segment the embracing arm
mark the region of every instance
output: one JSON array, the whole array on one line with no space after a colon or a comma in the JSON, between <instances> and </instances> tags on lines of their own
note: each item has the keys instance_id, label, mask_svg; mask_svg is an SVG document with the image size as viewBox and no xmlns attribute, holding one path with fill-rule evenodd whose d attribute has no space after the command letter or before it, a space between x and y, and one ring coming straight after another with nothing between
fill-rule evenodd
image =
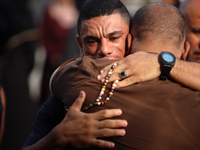
<instances>
[{"instance_id":1,"label":"embracing arm","mask_svg":"<svg viewBox=\"0 0 200 150\"><path fill-rule=\"evenodd\" d=\"M97 139L101 137L122 136L125 134L125 130L119 128L127 126L127 121L123 120L119 120L109 119L115 116L120 116L123 112L119 109L104 110L94 113L84 113L80 111L82 105L85 99L85 93L81 92L79 96L74 103L70 108L67 114L61 122L54 128L44 137L34 144L30 146L24 148L23 150L45 150L49 149L54 150L52 149L61 150L67 147L80 148L99 147L112 148L115 146L113 142L111 142L99 139Z\"/></svg>"},{"instance_id":2,"label":"embracing arm","mask_svg":"<svg viewBox=\"0 0 200 150\"><path fill-rule=\"evenodd\" d=\"M196 90L200 91L200 64L198 63L185 61L177 59L176 62L175 66L172 69L170 73L170 76L173 80L182 85L190 88Z\"/></svg>"},{"instance_id":3,"label":"embracing arm","mask_svg":"<svg viewBox=\"0 0 200 150\"><path fill-rule=\"evenodd\" d=\"M115 69L109 81L110 82L114 81L116 79L120 80L118 73L124 70L127 72L128 78L125 79L121 81L117 84L117 87L123 87L136 83L147 81L159 77L160 73L160 65L158 61L158 54L154 54L141 51L129 55L126 57L118 61L119 65ZM182 85L190 88L196 90L200 91L200 64L198 63L184 61L177 59L175 65L172 69L170 73L170 78ZM102 71L101 69L101 75L97 76L98 80L100 80L104 79L108 70L112 64L103 69Z\"/></svg>"}]
</instances>

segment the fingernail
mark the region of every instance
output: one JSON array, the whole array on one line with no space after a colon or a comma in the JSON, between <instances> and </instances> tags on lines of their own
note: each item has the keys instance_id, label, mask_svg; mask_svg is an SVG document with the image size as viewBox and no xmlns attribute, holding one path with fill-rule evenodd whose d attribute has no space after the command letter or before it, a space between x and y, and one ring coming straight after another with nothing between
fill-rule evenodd
<instances>
[{"instance_id":1,"label":"fingernail","mask_svg":"<svg viewBox=\"0 0 200 150\"><path fill-rule=\"evenodd\" d=\"M120 133L120 135L123 135L121 136L125 135L125 130L121 130Z\"/></svg>"},{"instance_id":2,"label":"fingernail","mask_svg":"<svg viewBox=\"0 0 200 150\"><path fill-rule=\"evenodd\" d=\"M102 75L103 71L103 70L101 70L100 72Z\"/></svg>"},{"instance_id":3,"label":"fingernail","mask_svg":"<svg viewBox=\"0 0 200 150\"><path fill-rule=\"evenodd\" d=\"M97 78L99 81L101 79L101 75L98 75Z\"/></svg>"},{"instance_id":4,"label":"fingernail","mask_svg":"<svg viewBox=\"0 0 200 150\"><path fill-rule=\"evenodd\" d=\"M83 95L83 91L80 91L79 96L82 96Z\"/></svg>"},{"instance_id":5,"label":"fingernail","mask_svg":"<svg viewBox=\"0 0 200 150\"><path fill-rule=\"evenodd\" d=\"M127 121L123 121L122 124L125 128L127 125Z\"/></svg>"},{"instance_id":6,"label":"fingernail","mask_svg":"<svg viewBox=\"0 0 200 150\"><path fill-rule=\"evenodd\" d=\"M109 148L114 148L115 146L115 144L114 143L110 143L109 146Z\"/></svg>"},{"instance_id":7,"label":"fingernail","mask_svg":"<svg viewBox=\"0 0 200 150\"><path fill-rule=\"evenodd\" d=\"M119 109L117 112L118 115L121 115L122 113L123 112Z\"/></svg>"},{"instance_id":8,"label":"fingernail","mask_svg":"<svg viewBox=\"0 0 200 150\"><path fill-rule=\"evenodd\" d=\"M105 79L102 79L101 82L104 83Z\"/></svg>"}]
</instances>

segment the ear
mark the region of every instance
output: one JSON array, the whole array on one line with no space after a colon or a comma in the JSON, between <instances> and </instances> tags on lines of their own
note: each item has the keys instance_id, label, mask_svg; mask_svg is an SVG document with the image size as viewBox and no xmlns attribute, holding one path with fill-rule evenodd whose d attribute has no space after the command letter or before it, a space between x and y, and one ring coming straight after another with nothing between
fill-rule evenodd
<instances>
[{"instance_id":1,"label":"ear","mask_svg":"<svg viewBox=\"0 0 200 150\"><path fill-rule=\"evenodd\" d=\"M81 57L84 55L82 45L82 43L79 35L76 35L76 39L78 44L80 48L80 53Z\"/></svg>"},{"instance_id":2,"label":"ear","mask_svg":"<svg viewBox=\"0 0 200 150\"><path fill-rule=\"evenodd\" d=\"M125 44L127 44L126 51L126 55L125 53L126 56L130 54L131 53L132 39L132 35L129 33L127 36L127 40L126 38L127 43Z\"/></svg>"},{"instance_id":3,"label":"ear","mask_svg":"<svg viewBox=\"0 0 200 150\"><path fill-rule=\"evenodd\" d=\"M184 45L184 46L181 56L181 60L186 60L186 58L190 48L190 46L189 42L185 42Z\"/></svg>"}]
</instances>

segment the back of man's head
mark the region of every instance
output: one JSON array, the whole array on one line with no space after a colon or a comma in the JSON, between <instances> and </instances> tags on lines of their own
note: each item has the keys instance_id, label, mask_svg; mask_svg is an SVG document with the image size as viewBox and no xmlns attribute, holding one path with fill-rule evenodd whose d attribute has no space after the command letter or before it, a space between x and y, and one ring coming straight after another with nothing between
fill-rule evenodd
<instances>
[{"instance_id":1,"label":"back of man's head","mask_svg":"<svg viewBox=\"0 0 200 150\"><path fill-rule=\"evenodd\" d=\"M180 45L184 43L186 36L186 31L187 27L186 20L182 13L175 7L169 4L158 2L156 3L151 3L147 5L144 6L137 11L133 17L132 28L133 37L137 39L137 41L142 42L148 40L155 41L160 44L165 44L172 45L177 48L179 49Z\"/></svg>"},{"instance_id":2,"label":"back of man's head","mask_svg":"<svg viewBox=\"0 0 200 150\"><path fill-rule=\"evenodd\" d=\"M96 17L107 16L114 14L120 14L121 16L128 25L130 25L130 21L131 17L130 14L127 9L124 5L120 0L86 0L81 9L80 14L78 20L77 28L78 32L79 33L80 33L81 25L84 20L88 20Z\"/></svg>"}]
</instances>

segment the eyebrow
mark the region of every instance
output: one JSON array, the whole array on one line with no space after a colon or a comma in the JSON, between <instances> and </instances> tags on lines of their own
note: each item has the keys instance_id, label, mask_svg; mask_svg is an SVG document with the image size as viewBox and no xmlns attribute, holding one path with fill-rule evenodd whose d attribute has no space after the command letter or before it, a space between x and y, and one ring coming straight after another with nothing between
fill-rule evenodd
<instances>
[{"instance_id":1,"label":"eyebrow","mask_svg":"<svg viewBox=\"0 0 200 150\"><path fill-rule=\"evenodd\" d=\"M92 39L97 40L99 38L95 36L87 36L84 38L84 42L85 41Z\"/></svg>"},{"instance_id":2,"label":"eyebrow","mask_svg":"<svg viewBox=\"0 0 200 150\"><path fill-rule=\"evenodd\" d=\"M113 32L108 34L108 36L110 36L118 34L122 35L124 33L121 31L115 31Z\"/></svg>"},{"instance_id":3,"label":"eyebrow","mask_svg":"<svg viewBox=\"0 0 200 150\"><path fill-rule=\"evenodd\" d=\"M106 37L112 36L118 34L122 35L124 33L121 31L116 31L109 33ZM92 39L96 40L99 39L99 38L95 36L89 36L91 35L87 36L83 39L86 41Z\"/></svg>"}]
</instances>

